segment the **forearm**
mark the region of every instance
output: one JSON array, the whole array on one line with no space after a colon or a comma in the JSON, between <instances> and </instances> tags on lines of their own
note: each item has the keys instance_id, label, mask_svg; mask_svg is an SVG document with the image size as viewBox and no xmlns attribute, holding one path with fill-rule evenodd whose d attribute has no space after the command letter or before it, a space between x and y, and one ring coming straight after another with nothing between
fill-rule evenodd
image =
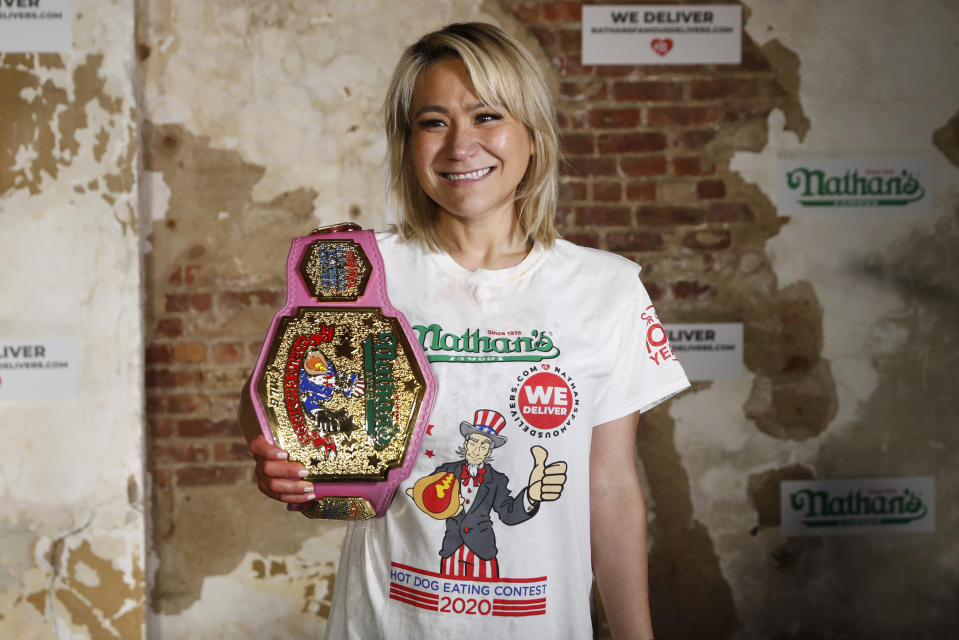
<instances>
[{"instance_id":1,"label":"forearm","mask_svg":"<svg viewBox=\"0 0 959 640\"><path fill-rule=\"evenodd\" d=\"M620 478L614 483L597 482L591 489L591 518L593 571L614 640L651 640L653 636L649 607L647 569L646 511L638 480L634 471L630 482Z\"/></svg>"}]
</instances>

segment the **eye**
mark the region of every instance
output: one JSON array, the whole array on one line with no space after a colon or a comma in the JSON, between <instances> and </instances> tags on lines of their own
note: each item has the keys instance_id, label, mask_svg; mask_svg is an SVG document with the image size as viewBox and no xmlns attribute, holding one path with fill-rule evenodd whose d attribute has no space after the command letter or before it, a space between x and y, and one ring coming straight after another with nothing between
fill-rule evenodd
<instances>
[{"instance_id":1,"label":"eye","mask_svg":"<svg viewBox=\"0 0 959 640\"><path fill-rule=\"evenodd\" d=\"M430 118L418 121L418 127L421 129L433 129L442 127L446 124L443 120L436 118Z\"/></svg>"},{"instance_id":2,"label":"eye","mask_svg":"<svg viewBox=\"0 0 959 640\"><path fill-rule=\"evenodd\" d=\"M500 114L493 112L484 112L476 115L476 122L481 123L491 122L501 120L502 116Z\"/></svg>"}]
</instances>

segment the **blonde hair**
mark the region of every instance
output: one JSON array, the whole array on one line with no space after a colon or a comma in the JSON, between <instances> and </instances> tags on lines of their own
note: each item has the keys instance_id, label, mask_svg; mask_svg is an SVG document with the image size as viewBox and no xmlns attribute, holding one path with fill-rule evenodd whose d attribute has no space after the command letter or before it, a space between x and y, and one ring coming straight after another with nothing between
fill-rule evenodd
<instances>
[{"instance_id":1,"label":"blonde hair","mask_svg":"<svg viewBox=\"0 0 959 640\"><path fill-rule=\"evenodd\" d=\"M528 236L547 247L559 236L553 224L557 201L557 168L559 160L559 146L551 91L543 73L531 54L514 38L496 26L484 23L455 23L426 35L406 49L395 68L384 105L387 140L387 175L399 233L404 239L414 239L433 249L439 247L436 232L437 206L420 187L412 160L410 144L412 129L411 111L415 84L423 72L437 61L456 57L464 63L479 98L489 105L500 105L526 126L531 135L533 152L527 171L517 187L516 198L517 219Z\"/></svg>"}]
</instances>

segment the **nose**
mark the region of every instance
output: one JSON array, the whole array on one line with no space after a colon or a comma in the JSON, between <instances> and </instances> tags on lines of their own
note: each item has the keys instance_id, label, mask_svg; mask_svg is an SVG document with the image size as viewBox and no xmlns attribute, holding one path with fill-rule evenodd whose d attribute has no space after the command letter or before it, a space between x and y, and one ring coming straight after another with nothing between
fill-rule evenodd
<instances>
[{"instance_id":1,"label":"nose","mask_svg":"<svg viewBox=\"0 0 959 640\"><path fill-rule=\"evenodd\" d=\"M470 126L454 126L449 128L447 143L448 147L447 151L449 159L460 160L468 159L476 153L477 149L477 141L475 136L475 132Z\"/></svg>"}]
</instances>

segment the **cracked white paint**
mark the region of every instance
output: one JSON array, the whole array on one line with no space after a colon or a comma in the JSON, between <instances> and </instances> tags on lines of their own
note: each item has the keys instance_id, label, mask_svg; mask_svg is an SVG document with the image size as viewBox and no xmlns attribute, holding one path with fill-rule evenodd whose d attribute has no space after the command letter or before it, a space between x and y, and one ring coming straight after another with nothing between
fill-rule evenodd
<instances>
[{"instance_id":1,"label":"cracked white paint","mask_svg":"<svg viewBox=\"0 0 959 640\"><path fill-rule=\"evenodd\" d=\"M359 205L362 215L356 220L365 226L382 227L386 221L383 163L385 149L380 108L389 74L402 49L418 34L454 20L496 19L480 12L479 0L448 0L444 2L385 4L378 0L311 3L281 2L240 6L229 0L198 3L181 0L151 1L147 36L152 52L145 65L144 100L146 119L158 124L178 123L195 135L208 136L212 147L239 151L246 162L265 167L265 173L254 189L253 198L266 202L287 191L305 187L317 190L316 217L324 222L346 220L351 204Z\"/></svg>"},{"instance_id":2,"label":"cracked white paint","mask_svg":"<svg viewBox=\"0 0 959 640\"><path fill-rule=\"evenodd\" d=\"M750 393L751 380L717 382L702 391L682 397L673 403L677 445L691 479L695 517L706 525L733 593L745 638L755 638L774 611L756 606L766 593L778 592L784 601L795 595L793 619L825 621L832 613L809 608L809 600L782 574L769 575L768 551L783 541L777 529L758 532L758 539L749 538L747 523L755 522L755 511L748 502L744 481L747 476L798 462L815 470L819 447L857 419L860 403L869 397L879 380L874 358L901 348L906 335L884 320L904 311L905 300L898 292L855 269L865 257L892 246L917 229L930 229L937 219L952 215L959 201L959 172L931 145L932 132L946 123L959 106L959 75L956 70L959 48L954 26L959 23L959 4L932 0L904 3L895 0L840 2L824 0L793 0L773 3L745 0L750 13L745 29L760 46L773 37L799 56L800 100L811 126L803 142L785 128L784 114L773 110L768 119L769 143L760 153L736 153L731 166L775 203L777 155L793 152L811 155L928 152L935 156L936 190L933 213L926 216L830 215L794 217L766 245L780 288L799 280L811 281L823 310L824 342L822 356L829 361L837 387L839 412L825 433L800 443L777 440L759 432L740 410ZM803 588L819 590L813 564ZM710 416L705 430L703 416Z\"/></svg>"},{"instance_id":3,"label":"cracked white paint","mask_svg":"<svg viewBox=\"0 0 959 640\"><path fill-rule=\"evenodd\" d=\"M125 157L135 133L132 47L128 39L133 30L133 0L73 0L75 48L63 58L65 69L34 66L34 77L65 90L70 102L78 95L72 73L92 55L104 56L97 69L106 96L121 101L118 112L109 112L96 100L57 107L53 121L39 124L51 128L60 147L59 122L68 109L83 109L88 122L72 138L79 146L75 153L52 152L58 162L56 179L41 171L40 193L34 195L22 185L0 195L0 249L6 275L0 279L0 335L4 338L74 337L79 342L77 399L60 400L52 388L49 403L0 405L0 438L9 454L0 469L0 571L0 638L82 638L97 634L78 622L70 606L142 611L144 522L142 504L129 504L128 478L142 478L142 343L139 300L140 274L136 220L137 202L135 177L124 191L108 193L104 178L112 174L136 174L136 161ZM108 603L94 600L111 579L127 585L131 593ZM109 137L101 160L95 160L93 150L101 130ZM37 158L37 149L29 144L17 150L17 159ZM82 605L70 605L60 596L68 591ZM77 552L74 576L68 575L67 563ZM31 90L23 97L35 100L39 93Z\"/></svg>"}]
</instances>

